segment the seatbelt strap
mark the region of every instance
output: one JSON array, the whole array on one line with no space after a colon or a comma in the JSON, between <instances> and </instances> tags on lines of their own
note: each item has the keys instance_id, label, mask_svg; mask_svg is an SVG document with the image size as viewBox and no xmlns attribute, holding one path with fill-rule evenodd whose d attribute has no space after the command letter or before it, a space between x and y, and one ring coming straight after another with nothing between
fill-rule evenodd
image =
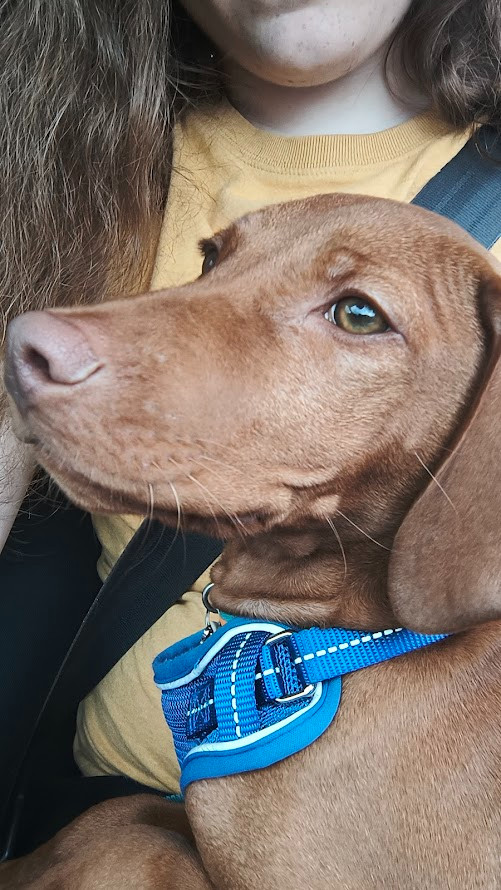
<instances>
[{"instance_id":1,"label":"seatbelt strap","mask_svg":"<svg viewBox=\"0 0 501 890\"><path fill-rule=\"evenodd\" d=\"M221 552L223 542L195 533L182 533L166 527L156 520L144 520L108 576L83 622L68 654L57 681L57 699L70 700L76 705L86 696L132 646L193 584Z\"/></svg>"},{"instance_id":2,"label":"seatbelt strap","mask_svg":"<svg viewBox=\"0 0 501 890\"><path fill-rule=\"evenodd\" d=\"M194 582L221 552L223 542L197 534L178 534L161 526L157 521L145 520L115 566L85 619L56 683L58 701L78 703L100 681L128 650ZM485 127L481 129L464 147L414 198L413 203L446 216L470 232L480 243L489 249L501 236L501 168L496 165L497 160L501 161L501 142L494 129ZM489 154L495 160L486 160L485 153Z\"/></svg>"},{"instance_id":3,"label":"seatbelt strap","mask_svg":"<svg viewBox=\"0 0 501 890\"><path fill-rule=\"evenodd\" d=\"M471 138L456 156L437 174L428 182L412 202L417 205L446 217L457 223L485 247L490 250L501 236L501 139L497 131L491 127L483 127L475 137Z\"/></svg>"}]
</instances>

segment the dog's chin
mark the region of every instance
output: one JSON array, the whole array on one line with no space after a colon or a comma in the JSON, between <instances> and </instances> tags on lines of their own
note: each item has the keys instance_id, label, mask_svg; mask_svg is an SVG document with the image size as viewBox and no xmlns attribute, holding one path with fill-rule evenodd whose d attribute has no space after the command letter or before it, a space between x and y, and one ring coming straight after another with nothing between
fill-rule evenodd
<instances>
[{"instance_id":1,"label":"dog's chin","mask_svg":"<svg viewBox=\"0 0 501 890\"><path fill-rule=\"evenodd\" d=\"M227 540L237 536L244 537L261 533L274 525L274 520L268 511L258 511L235 513L223 513L216 503L211 511L210 505L204 505L206 512L185 508L177 503L167 504L155 501L155 497L148 498L148 487L145 483L142 487L144 494L137 491L134 484L119 490L110 485L94 480L70 466L63 467L44 449L37 449L39 461L70 500L82 509L91 513L108 514L121 514L126 513L158 520L167 526L176 527L185 532L198 532L211 537Z\"/></svg>"}]
</instances>

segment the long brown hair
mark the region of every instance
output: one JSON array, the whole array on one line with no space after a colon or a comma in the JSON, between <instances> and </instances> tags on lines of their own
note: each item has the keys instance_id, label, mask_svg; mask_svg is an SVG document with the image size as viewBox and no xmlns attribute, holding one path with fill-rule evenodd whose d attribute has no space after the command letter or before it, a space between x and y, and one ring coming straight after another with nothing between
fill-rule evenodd
<instances>
[{"instance_id":1,"label":"long brown hair","mask_svg":"<svg viewBox=\"0 0 501 890\"><path fill-rule=\"evenodd\" d=\"M491 124L501 131L501 3L497 0L414 0L396 32L391 50L397 53L401 66L413 84L430 99L435 111L454 128L471 128L478 124Z\"/></svg>"},{"instance_id":2,"label":"long brown hair","mask_svg":"<svg viewBox=\"0 0 501 890\"><path fill-rule=\"evenodd\" d=\"M170 0L0 0L0 322L0 337L8 319L24 309L97 300L111 290L118 292L140 286L149 262L168 187L170 168L170 135L175 115L187 104L205 96L210 79L211 53L203 47L203 38Z\"/></svg>"},{"instance_id":3,"label":"long brown hair","mask_svg":"<svg viewBox=\"0 0 501 890\"><path fill-rule=\"evenodd\" d=\"M0 0L0 344L7 319L25 309L99 299L111 292L129 291L144 285L168 188L171 161L170 142L173 122L183 109L207 96L213 70L209 46L172 0ZM401 57L408 76L427 94L442 117L457 128L488 121L501 126L499 58L501 54L501 5L498 0L415 0L395 33L393 48Z\"/></svg>"}]
</instances>

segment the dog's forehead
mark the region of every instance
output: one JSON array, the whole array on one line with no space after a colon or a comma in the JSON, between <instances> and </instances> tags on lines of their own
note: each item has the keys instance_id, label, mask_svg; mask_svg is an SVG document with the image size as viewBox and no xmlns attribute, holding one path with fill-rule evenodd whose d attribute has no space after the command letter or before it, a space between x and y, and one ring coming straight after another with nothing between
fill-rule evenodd
<instances>
[{"instance_id":1,"label":"dog's forehead","mask_svg":"<svg viewBox=\"0 0 501 890\"><path fill-rule=\"evenodd\" d=\"M264 253L285 254L293 250L305 256L317 256L326 248L344 249L359 253L363 251L371 259L407 255L417 261L441 252L443 261L449 256L454 260L457 253L467 254L473 264L481 249L469 235L449 220L416 206L385 199L359 195L327 194L268 207L247 215L236 223L239 246Z\"/></svg>"}]
</instances>

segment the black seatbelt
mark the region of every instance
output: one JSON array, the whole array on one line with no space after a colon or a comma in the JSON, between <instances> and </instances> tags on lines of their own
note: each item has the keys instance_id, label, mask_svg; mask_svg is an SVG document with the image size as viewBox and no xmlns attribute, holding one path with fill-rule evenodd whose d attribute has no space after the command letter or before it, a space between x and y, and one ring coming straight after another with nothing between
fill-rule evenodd
<instances>
[{"instance_id":1,"label":"black seatbelt","mask_svg":"<svg viewBox=\"0 0 501 890\"><path fill-rule=\"evenodd\" d=\"M129 649L193 584L222 551L222 541L194 533L182 533L166 527L156 520L145 520L135 534L110 573L83 622L54 684L50 697L66 708L77 705L97 684Z\"/></svg>"},{"instance_id":2,"label":"black seatbelt","mask_svg":"<svg viewBox=\"0 0 501 890\"><path fill-rule=\"evenodd\" d=\"M412 203L447 217L457 223L485 247L490 250L501 236L501 137L493 127L483 127L446 166L427 183L415 198Z\"/></svg>"},{"instance_id":3,"label":"black seatbelt","mask_svg":"<svg viewBox=\"0 0 501 890\"><path fill-rule=\"evenodd\" d=\"M37 763L31 751L39 752L39 741L58 724L58 715L75 715L78 704L128 650L192 585L221 552L223 542L194 533L182 534L163 526L157 521L145 520L113 568L86 615L56 676L25 747L25 754L9 806L7 825L0 828L0 860L24 854L47 839L89 806L107 798L154 790L122 777L86 777L54 775L37 777Z\"/></svg>"}]
</instances>

